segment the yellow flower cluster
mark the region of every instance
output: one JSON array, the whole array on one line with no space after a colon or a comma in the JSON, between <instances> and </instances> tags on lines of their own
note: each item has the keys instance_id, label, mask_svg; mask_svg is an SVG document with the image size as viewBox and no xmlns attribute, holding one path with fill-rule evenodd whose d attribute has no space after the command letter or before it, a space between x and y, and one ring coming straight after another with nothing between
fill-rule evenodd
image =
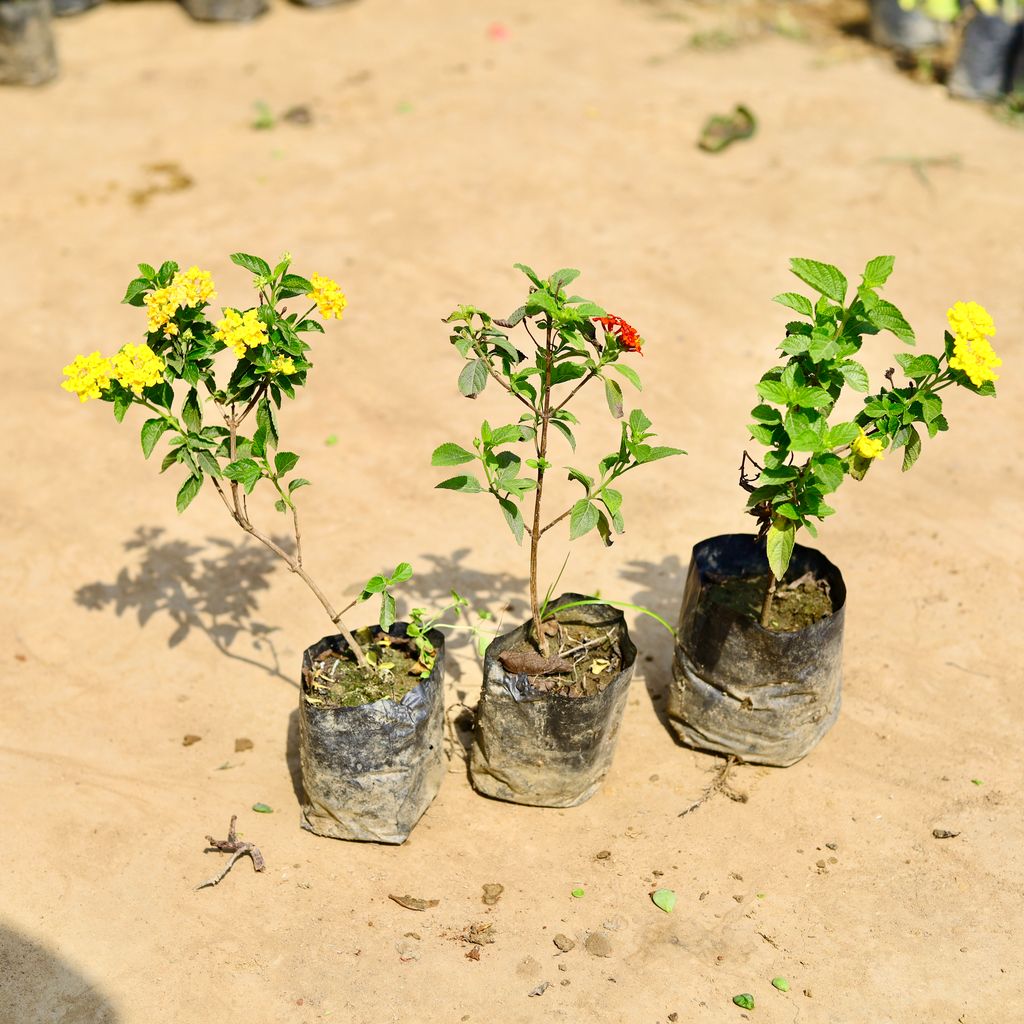
<instances>
[{"instance_id":1,"label":"yellow flower cluster","mask_svg":"<svg viewBox=\"0 0 1024 1024\"><path fill-rule=\"evenodd\" d=\"M854 454L866 459L881 458L886 446L884 439L877 437L870 437L859 427L859 435L852 443L851 447Z\"/></svg>"},{"instance_id":2,"label":"yellow flower cluster","mask_svg":"<svg viewBox=\"0 0 1024 1024\"><path fill-rule=\"evenodd\" d=\"M312 286L312 290L306 297L314 300L317 305L320 316L325 319L334 318L341 319L343 311L347 305L347 300L337 283L326 277L313 273L310 279Z\"/></svg>"},{"instance_id":3,"label":"yellow flower cluster","mask_svg":"<svg viewBox=\"0 0 1024 1024\"><path fill-rule=\"evenodd\" d=\"M128 343L113 357L112 363L113 367L112 376L125 387L129 389L137 396L141 395L143 389L161 382L164 368L164 361L145 344L139 345Z\"/></svg>"},{"instance_id":4,"label":"yellow flower cluster","mask_svg":"<svg viewBox=\"0 0 1024 1024\"><path fill-rule=\"evenodd\" d=\"M950 368L963 371L976 387L987 381L995 381L999 377L992 371L1003 363L996 355L989 340L995 333L994 321L988 312L977 302L957 302L946 313L954 338L954 354L949 361Z\"/></svg>"},{"instance_id":5,"label":"yellow flower cluster","mask_svg":"<svg viewBox=\"0 0 1024 1024\"><path fill-rule=\"evenodd\" d=\"M80 355L70 364L63 368L63 373L68 379L62 382L61 387L66 391L77 394L81 402L100 398L102 392L108 388L112 371L111 362L97 351L87 356Z\"/></svg>"},{"instance_id":6,"label":"yellow flower cluster","mask_svg":"<svg viewBox=\"0 0 1024 1024\"><path fill-rule=\"evenodd\" d=\"M269 368L271 372L279 374L291 375L297 371L293 360L289 357L278 355L271 363Z\"/></svg>"},{"instance_id":7,"label":"yellow flower cluster","mask_svg":"<svg viewBox=\"0 0 1024 1024\"><path fill-rule=\"evenodd\" d=\"M225 317L216 324L217 329L213 336L215 340L222 342L233 350L238 358L245 357L247 349L255 348L264 343L267 335L267 325L259 320L257 309L253 309L242 313L230 308L225 310Z\"/></svg>"},{"instance_id":8,"label":"yellow flower cluster","mask_svg":"<svg viewBox=\"0 0 1024 1024\"><path fill-rule=\"evenodd\" d=\"M217 296L210 273L193 266L186 271L176 273L170 285L156 290L146 296L144 300L147 307L147 328L150 333L162 330L167 337L178 333L177 325L172 322L173 315L180 308L204 305Z\"/></svg>"}]
</instances>

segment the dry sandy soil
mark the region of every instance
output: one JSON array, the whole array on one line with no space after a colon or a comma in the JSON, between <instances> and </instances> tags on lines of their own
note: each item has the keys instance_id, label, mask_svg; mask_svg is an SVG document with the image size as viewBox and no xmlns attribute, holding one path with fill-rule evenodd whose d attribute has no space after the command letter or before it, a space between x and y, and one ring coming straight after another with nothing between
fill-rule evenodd
<instances>
[{"instance_id":1,"label":"dry sandy soil","mask_svg":"<svg viewBox=\"0 0 1024 1024\"><path fill-rule=\"evenodd\" d=\"M745 1017L730 997L753 992L757 1022L984 1024L1018 1019L1022 973L1021 512L1024 136L905 77L856 37L815 29L806 41L756 32L724 50L695 50L687 41L731 18L728 8L602 0L588 3L366 0L314 12L281 4L252 26L199 26L170 4L109 5L57 26L64 74L47 89L0 92L0 270L6 294L2 610L7 641L0 678L0 1019L6 1024L241 1020L254 1022L727 1022ZM740 766L731 777L745 804L717 797L683 819L719 761L676 746L658 715L670 665L671 638L644 620L633 629L643 654L613 770L599 796L574 811L509 806L474 795L456 754L441 793L404 848L343 844L300 832L294 783L296 682L302 649L324 633L327 619L299 583L240 537L211 493L177 517L171 480L140 459L136 423L118 428L103 404L80 405L56 386L71 356L140 339L141 311L117 304L137 260L195 262L214 271L222 301L244 303L248 280L225 256L236 249L278 255L341 279L351 302L344 321L318 343L313 383L283 419L288 446L304 454L307 563L334 595L403 558L418 568L407 601L437 601L453 586L515 623L524 616L526 558L486 500L435 491L430 448L504 414L499 394L464 402L442 318L458 301L512 310L523 288L512 262L585 268L580 289L639 325L646 338L644 407L664 440L691 453L627 479L628 534L607 553L593 536L577 544L564 583L676 614L690 545L709 534L748 529L736 480L754 382L771 357L786 315L768 299L791 284L785 261L794 254L829 259L855 274L871 255L898 255L888 292L933 347L951 301L974 297L994 311L1005 365L997 401L950 396L951 432L931 443L910 475L891 458L844 492L818 543L844 570L849 588L844 713L818 750L787 771ZM219 888L193 891L223 860L203 852L206 833L222 836L232 814L268 859L263 876L242 861ZM694 148L704 118L741 100L760 115L758 136L714 158ZM450 699L476 700L480 668L464 642L449 665ZM583 402L595 456L615 432L599 394ZM275 113L306 103L313 124L250 127L259 99ZM459 933L479 920L494 923L496 940L473 962ZM418 914L388 901L389 892L439 899L438 908ZM867 361L877 379L899 343L878 338ZM674 915L662 914L647 895L660 884L680 894ZM594 931L611 944L607 959L582 948ZM482 906L482 884L505 885L497 906ZM561 931L579 944L560 956L551 939ZM548 550L546 572L558 570L563 537ZM908 161L941 159L919 178Z\"/></svg>"}]
</instances>

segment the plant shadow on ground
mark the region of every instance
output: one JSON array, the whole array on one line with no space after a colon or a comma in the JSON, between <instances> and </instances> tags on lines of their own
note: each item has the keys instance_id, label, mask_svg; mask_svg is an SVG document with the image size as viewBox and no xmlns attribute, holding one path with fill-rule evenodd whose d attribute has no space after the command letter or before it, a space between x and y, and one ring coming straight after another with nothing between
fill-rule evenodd
<instances>
[{"instance_id":1,"label":"plant shadow on ground","mask_svg":"<svg viewBox=\"0 0 1024 1024\"><path fill-rule=\"evenodd\" d=\"M217 650L230 659L253 666L296 687L299 682L282 672L272 635L277 628L258 620L258 593L269 589L270 577L280 566L277 555L245 537L235 542L216 537L207 538L205 547L182 540L166 539L162 528L142 526L124 545L125 552L137 553L135 566L124 566L112 582L99 581L83 585L75 593L75 602L88 609L100 611L112 607L118 617L134 610L139 625L144 627L157 614L167 614L176 627L167 642L170 648L179 645L194 629L207 637ZM264 657L259 659L240 654L231 648L243 634ZM282 537L274 540L287 550L289 542Z\"/></svg>"},{"instance_id":2,"label":"plant shadow on ground","mask_svg":"<svg viewBox=\"0 0 1024 1024\"><path fill-rule=\"evenodd\" d=\"M99 988L58 956L27 938L10 926L0 923L0 991L0 1020L12 1022L47 1021L87 1021L91 1024L117 1024L122 1018Z\"/></svg>"},{"instance_id":3,"label":"plant shadow on ground","mask_svg":"<svg viewBox=\"0 0 1024 1024\"><path fill-rule=\"evenodd\" d=\"M640 587L630 599L631 602L655 612L675 627L677 622L689 563L683 563L677 554L664 557L660 562L634 561L627 564L622 574L625 580ZM670 727L666 711L668 688L672 678L671 671L674 649L674 637L661 625L649 616L639 614L633 631L645 685L658 719L675 740L675 734Z\"/></svg>"}]
</instances>

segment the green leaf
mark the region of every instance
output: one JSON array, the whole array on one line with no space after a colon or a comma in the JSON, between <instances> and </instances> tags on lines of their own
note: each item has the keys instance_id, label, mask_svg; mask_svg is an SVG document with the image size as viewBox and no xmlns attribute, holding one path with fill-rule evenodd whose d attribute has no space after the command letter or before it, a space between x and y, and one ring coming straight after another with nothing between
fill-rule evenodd
<instances>
[{"instance_id":1,"label":"green leaf","mask_svg":"<svg viewBox=\"0 0 1024 1024\"><path fill-rule=\"evenodd\" d=\"M137 265L141 275L148 280L152 280L156 276L156 272L155 268L148 264L144 263L139 263Z\"/></svg>"},{"instance_id":2,"label":"green leaf","mask_svg":"<svg viewBox=\"0 0 1024 1024\"><path fill-rule=\"evenodd\" d=\"M564 423L558 420L550 420L552 426L556 428L565 437L573 451L575 451L576 443L574 435L569 427Z\"/></svg>"},{"instance_id":3,"label":"green leaf","mask_svg":"<svg viewBox=\"0 0 1024 1024\"><path fill-rule=\"evenodd\" d=\"M641 379L636 370L627 365L615 363L617 364L611 364L609 368L623 376L639 391L643 391Z\"/></svg>"},{"instance_id":4,"label":"green leaf","mask_svg":"<svg viewBox=\"0 0 1024 1024\"><path fill-rule=\"evenodd\" d=\"M498 501L506 521L518 544L522 543L525 527L524 521L519 507L516 503L509 499L499 497Z\"/></svg>"},{"instance_id":5,"label":"green leaf","mask_svg":"<svg viewBox=\"0 0 1024 1024\"><path fill-rule=\"evenodd\" d=\"M258 257L243 253L235 253L230 256L231 261L237 265L244 268L257 275L265 277L270 277L272 273L270 265L264 260Z\"/></svg>"},{"instance_id":6,"label":"green leaf","mask_svg":"<svg viewBox=\"0 0 1024 1024\"><path fill-rule=\"evenodd\" d=\"M276 472L279 477L284 475L292 470L299 460L299 456L295 453L282 451L276 454L274 463Z\"/></svg>"},{"instance_id":7,"label":"green leaf","mask_svg":"<svg viewBox=\"0 0 1024 1024\"><path fill-rule=\"evenodd\" d=\"M519 270L528 277L535 286L540 287L541 285L541 281L535 271L527 265L519 263L513 264L513 268Z\"/></svg>"},{"instance_id":8,"label":"green leaf","mask_svg":"<svg viewBox=\"0 0 1024 1024\"><path fill-rule=\"evenodd\" d=\"M362 601L368 600L373 595L382 593L387 589L388 581L383 575L377 574L370 578L364 585L361 592L359 600Z\"/></svg>"},{"instance_id":9,"label":"green leaf","mask_svg":"<svg viewBox=\"0 0 1024 1024\"><path fill-rule=\"evenodd\" d=\"M618 419L622 418L624 412L623 405L623 396L621 386L616 382L604 377L605 391L606 399L611 413L613 417Z\"/></svg>"},{"instance_id":10,"label":"green leaf","mask_svg":"<svg viewBox=\"0 0 1024 1024\"><path fill-rule=\"evenodd\" d=\"M931 424L935 419L941 415L942 407L942 401L940 397L934 394L925 394L918 399L921 407L922 418L926 424Z\"/></svg>"},{"instance_id":11,"label":"green leaf","mask_svg":"<svg viewBox=\"0 0 1024 1024\"><path fill-rule=\"evenodd\" d=\"M799 293L791 292L785 292L774 296L773 301L796 311L809 317L813 317L813 306L809 299Z\"/></svg>"},{"instance_id":12,"label":"green leaf","mask_svg":"<svg viewBox=\"0 0 1024 1024\"><path fill-rule=\"evenodd\" d=\"M122 422L128 410L133 403L133 393L116 382L112 382L113 400L113 410L115 419L118 423Z\"/></svg>"},{"instance_id":13,"label":"green leaf","mask_svg":"<svg viewBox=\"0 0 1024 1024\"><path fill-rule=\"evenodd\" d=\"M302 487L311 485L310 481L304 478L295 478L289 482L289 494L291 494Z\"/></svg>"},{"instance_id":14,"label":"green leaf","mask_svg":"<svg viewBox=\"0 0 1024 1024\"><path fill-rule=\"evenodd\" d=\"M553 314L557 311L557 303L553 296L541 289L530 294L526 302L526 311L528 315L534 315L541 312Z\"/></svg>"},{"instance_id":15,"label":"green leaf","mask_svg":"<svg viewBox=\"0 0 1024 1024\"><path fill-rule=\"evenodd\" d=\"M570 540L577 539L596 527L599 519L599 511L595 505L587 499L581 499L574 504L570 513Z\"/></svg>"},{"instance_id":16,"label":"green leaf","mask_svg":"<svg viewBox=\"0 0 1024 1024\"><path fill-rule=\"evenodd\" d=\"M926 377L939 372L939 361L934 356L926 354L917 356L907 353L896 353L895 358L902 368L907 377L913 380Z\"/></svg>"},{"instance_id":17,"label":"green leaf","mask_svg":"<svg viewBox=\"0 0 1024 1024\"><path fill-rule=\"evenodd\" d=\"M674 910L677 900L677 894L671 889L662 888L655 891L651 894L651 899L657 907L666 913L670 913Z\"/></svg>"},{"instance_id":18,"label":"green leaf","mask_svg":"<svg viewBox=\"0 0 1024 1024\"><path fill-rule=\"evenodd\" d=\"M826 437L826 447L831 448L841 447L850 444L859 435L859 429L856 423L850 422L842 422L830 428Z\"/></svg>"},{"instance_id":19,"label":"green leaf","mask_svg":"<svg viewBox=\"0 0 1024 1024\"><path fill-rule=\"evenodd\" d=\"M169 284L173 276L179 269L178 264L172 260L168 260L163 262L156 275L156 281L161 286Z\"/></svg>"},{"instance_id":20,"label":"green leaf","mask_svg":"<svg viewBox=\"0 0 1024 1024\"><path fill-rule=\"evenodd\" d=\"M910 345L915 344L915 333L900 311L893 304L880 299L877 304L867 312L867 316L871 323L878 328L888 330L901 340Z\"/></svg>"},{"instance_id":21,"label":"green leaf","mask_svg":"<svg viewBox=\"0 0 1024 1024\"><path fill-rule=\"evenodd\" d=\"M198 433L202 428L202 414L196 389L192 388L188 394L182 408L182 419L189 430Z\"/></svg>"},{"instance_id":22,"label":"green leaf","mask_svg":"<svg viewBox=\"0 0 1024 1024\"><path fill-rule=\"evenodd\" d=\"M559 270L552 274L550 280L560 287L564 288L573 281L580 276L580 270L569 268L565 268Z\"/></svg>"},{"instance_id":23,"label":"green leaf","mask_svg":"<svg viewBox=\"0 0 1024 1024\"><path fill-rule=\"evenodd\" d=\"M783 405L787 403L788 397L788 390L781 381L768 379L769 380L761 380L756 386L757 393L763 398L772 403Z\"/></svg>"},{"instance_id":24,"label":"green leaf","mask_svg":"<svg viewBox=\"0 0 1024 1024\"><path fill-rule=\"evenodd\" d=\"M448 479L436 485L436 489L449 489L464 493L481 493L485 490L478 481L476 477L469 475L460 475Z\"/></svg>"},{"instance_id":25,"label":"green leaf","mask_svg":"<svg viewBox=\"0 0 1024 1024\"><path fill-rule=\"evenodd\" d=\"M688 453L684 450L668 446L652 446L642 445L637 452L635 457L638 464L645 464L665 458L677 455L684 455Z\"/></svg>"},{"instance_id":26,"label":"green leaf","mask_svg":"<svg viewBox=\"0 0 1024 1024\"><path fill-rule=\"evenodd\" d=\"M742 993L732 997L732 1002L742 1008L749 1010L753 1010L755 1006L755 1003L753 995L748 993Z\"/></svg>"},{"instance_id":27,"label":"green leaf","mask_svg":"<svg viewBox=\"0 0 1024 1024\"><path fill-rule=\"evenodd\" d=\"M227 479L242 483L247 493L251 493L256 483L261 478L262 474L260 467L252 458L241 458L227 465L223 472Z\"/></svg>"},{"instance_id":28,"label":"green leaf","mask_svg":"<svg viewBox=\"0 0 1024 1024\"><path fill-rule=\"evenodd\" d=\"M922 444L920 436L916 429L912 426L908 427L909 435L905 445L902 466L902 471L905 472L911 468L920 456Z\"/></svg>"},{"instance_id":29,"label":"green leaf","mask_svg":"<svg viewBox=\"0 0 1024 1024\"><path fill-rule=\"evenodd\" d=\"M200 491L204 479L200 476L190 475L185 481L179 490L176 497L176 507L178 512L181 513L188 507Z\"/></svg>"},{"instance_id":30,"label":"green leaf","mask_svg":"<svg viewBox=\"0 0 1024 1024\"><path fill-rule=\"evenodd\" d=\"M407 562L401 562L395 569L390 579L391 584L404 583L413 577L413 570L411 564Z\"/></svg>"},{"instance_id":31,"label":"green leaf","mask_svg":"<svg viewBox=\"0 0 1024 1024\"><path fill-rule=\"evenodd\" d=\"M630 414L628 420L630 430L635 434L644 434L652 424L650 419L639 409L634 409Z\"/></svg>"},{"instance_id":32,"label":"green leaf","mask_svg":"<svg viewBox=\"0 0 1024 1024\"><path fill-rule=\"evenodd\" d=\"M147 420L141 427L141 445L146 460L150 456L158 440L170 425L163 417Z\"/></svg>"},{"instance_id":33,"label":"green leaf","mask_svg":"<svg viewBox=\"0 0 1024 1024\"><path fill-rule=\"evenodd\" d=\"M383 592L381 599L381 605L379 621L381 628L386 631L389 631L396 620L397 616L397 611L395 598L389 592Z\"/></svg>"},{"instance_id":34,"label":"green leaf","mask_svg":"<svg viewBox=\"0 0 1024 1024\"><path fill-rule=\"evenodd\" d=\"M171 466L180 460L180 454L181 449L177 448L172 448L165 456L161 464L160 473L164 473Z\"/></svg>"},{"instance_id":35,"label":"green leaf","mask_svg":"<svg viewBox=\"0 0 1024 1024\"><path fill-rule=\"evenodd\" d=\"M772 979L771 985L781 992L788 992L790 989L790 985L788 981L785 977L779 976ZM886 257L891 260L891 257Z\"/></svg>"},{"instance_id":36,"label":"green leaf","mask_svg":"<svg viewBox=\"0 0 1024 1024\"><path fill-rule=\"evenodd\" d=\"M890 255L874 257L867 263L863 276L863 286L867 288L878 288L885 284L893 270L895 257Z\"/></svg>"},{"instance_id":37,"label":"green leaf","mask_svg":"<svg viewBox=\"0 0 1024 1024\"><path fill-rule=\"evenodd\" d=\"M475 455L453 442L446 442L436 448L432 454L431 465L436 466L454 466L476 460Z\"/></svg>"},{"instance_id":38,"label":"green leaf","mask_svg":"<svg viewBox=\"0 0 1024 1024\"><path fill-rule=\"evenodd\" d=\"M488 371L486 362L482 359L476 359L467 363L460 374L458 381L458 389L465 397L474 398L483 391L487 383Z\"/></svg>"},{"instance_id":39,"label":"green leaf","mask_svg":"<svg viewBox=\"0 0 1024 1024\"><path fill-rule=\"evenodd\" d=\"M151 288L150 282L142 278L138 278L131 281L127 287L125 295L121 301L125 304L130 304L134 306L142 306L144 302L143 294Z\"/></svg>"},{"instance_id":40,"label":"green leaf","mask_svg":"<svg viewBox=\"0 0 1024 1024\"><path fill-rule=\"evenodd\" d=\"M258 427L265 431L265 446L270 449L277 449L279 442L279 436L275 413L266 398L262 398L257 408L257 421Z\"/></svg>"},{"instance_id":41,"label":"green leaf","mask_svg":"<svg viewBox=\"0 0 1024 1024\"><path fill-rule=\"evenodd\" d=\"M273 809L268 805L264 803L256 803L252 806L252 810L258 813L266 814L273 813Z\"/></svg>"},{"instance_id":42,"label":"green leaf","mask_svg":"<svg viewBox=\"0 0 1024 1024\"><path fill-rule=\"evenodd\" d=\"M839 370L847 384L856 391L866 393L869 388L869 379L867 371L862 364L854 360L846 360L839 364Z\"/></svg>"},{"instance_id":43,"label":"green leaf","mask_svg":"<svg viewBox=\"0 0 1024 1024\"><path fill-rule=\"evenodd\" d=\"M288 508L287 502L283 499L277 499L274 504L276 510L281 513L286 513Z\"/></svg>"},{"instance_id":44,"label":"green leaf","mask_svg":"<svg viewBox=\"0 0 1024 1024\"><path fill-rule=\"evenodd\" d=\"M501 445L516 442L522 440L522 427L516 423L499 427L493 431L489 443L492 448Z\"/></svg>"},{"instance_id":45,"label":"green leaf","mask_svg":"<svg viewBox=\"0 0 1024 1024\"><path fill-rule=\"evenodd\" d=\"M830 407L834 401L831 396L824 388L804 385L796 388L790 398L791 405L818 410Z\"/></svg>"},{"instance_id":46,"label":"green leaf","mask_svg":"<svg viewBox=\"0 0 1024 1024\"><path fill-rule=\"evenodd\" d=\"M308 295L312 290L312 284L308 279L296 274L285 274L280 283L282 288L296 295Z\"/></svg>"},{"instance_id":47,"label":"green leaf","mask_svg":"<svg viewBox=\"0 0 1024 1024\"><path fill-rule=\"evenodd\" d=\"M795 258L790 260L790 268L793 274L821 294L840 304L844 303L848 284L844 275L834 266L809 259Z\"/></svg>"},{"instance_id":48,"label":"green leaf","mask_svg":"<svg viewBox=\"0 0 1024 1024\"><path fill-rule=\"evenodd\" d=\"M796 530L794 524L788 520L776 517L767 531L766 540L767 555L770 567L777 580L781 581L784 577L788 568L794 547Z\"/></svg>"}]
</instances>

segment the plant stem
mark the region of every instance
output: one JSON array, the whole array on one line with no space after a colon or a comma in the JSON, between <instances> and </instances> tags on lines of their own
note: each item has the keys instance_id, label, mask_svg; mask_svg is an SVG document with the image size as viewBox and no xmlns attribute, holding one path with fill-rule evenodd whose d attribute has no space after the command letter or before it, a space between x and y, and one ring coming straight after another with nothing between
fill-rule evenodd
<instances>
[{"instance_id":1,"label":"plant stem","mask_svg":"<svg viewBox=\"0 0 1024 1024\"><path fill-rule=\"evenodd\" d=\"M769 570L769 582L762 605L760 625L765 629L769 628L769 624L773 602L778 582L773 572Z\"/></svg>"},{"instance_id":2,"label":"plant stem","mask_svg":"<svg viewBox=\"0 0 1024 1024\"><path fill-rule=\"evenodd\" d=\"M553 328L549 317L545 345L545 366L543 396L541 412L541 426L537 443L538 468L533 515L533 526L531 531L530 574L530 595L535 637L540 653L546 658L549 654L548 641L543 631L537 590L538 568L538 551L542 533L540 517L547 447L548 427L551 415L552 334Z\"/></svg>"}]
</instances>

